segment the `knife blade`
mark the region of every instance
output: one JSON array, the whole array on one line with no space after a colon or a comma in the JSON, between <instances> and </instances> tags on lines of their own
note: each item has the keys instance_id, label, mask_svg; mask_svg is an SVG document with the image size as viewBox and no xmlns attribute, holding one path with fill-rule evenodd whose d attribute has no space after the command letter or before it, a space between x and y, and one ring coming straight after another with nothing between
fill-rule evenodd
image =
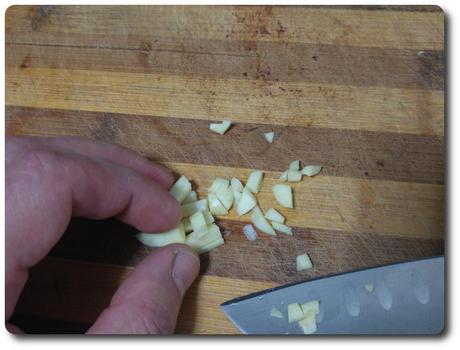
<instances>
[{"instance_id":1,"label":"knife blade","mask_svg":"<svg viewBox=\"0 0 460 350\"><path fill-rule=\"evenodd\" d=\"M317 278L269 289L227 301L221 305L223 311L243 334L303 334L297 322L287 323L287 305L294 303L303 303L314 300L320 300L320 310L317 316L317 330L314 334L404 334L408 335L423 334L432 335L441 333L444 328L444 257L440 256L387 265ZM283 318L270 317L273 306L282 312ZM371 283L375 286L372 292L367 291L364 286Z\"/></svg>"}]
</instances>

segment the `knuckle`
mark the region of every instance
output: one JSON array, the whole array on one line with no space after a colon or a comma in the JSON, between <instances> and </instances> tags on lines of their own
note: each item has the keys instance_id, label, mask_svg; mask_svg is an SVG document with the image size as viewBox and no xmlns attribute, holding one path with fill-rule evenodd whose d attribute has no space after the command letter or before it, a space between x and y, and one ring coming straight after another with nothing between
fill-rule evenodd
<instances>
[{"instance_id":1,"label":"knuckle","mask_svg":"<svg viewBox=\"0 0 460 350\"><path fill-rule=\"evenodd\" d=\"M16 170L32 179L41 180L45 177L50 177L55 171L59 166L60 161L58 156L55 152L42 150L30 150L21 156L15 166Z\"/></svg>"}]
</instances>

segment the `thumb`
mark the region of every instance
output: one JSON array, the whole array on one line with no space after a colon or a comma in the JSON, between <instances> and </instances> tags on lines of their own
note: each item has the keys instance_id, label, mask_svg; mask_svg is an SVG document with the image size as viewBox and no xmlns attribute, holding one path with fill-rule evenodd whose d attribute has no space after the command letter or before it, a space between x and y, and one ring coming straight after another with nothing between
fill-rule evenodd
<instances>
[{"instance_id":1,"label":"thumb","mask_svg":"<svg viewBox=\"0 0 460 350\"><path fill-rule=\"evenodd\" d=\"M187 246L180 244L173 244L157 250L144 259L135 269L119 288L113 297L109 307L103 311L93 326L88 330L88 334L170 334L174 332L177 316L185 293L199 273L199 259L196 253Z\"/></svg>"}]
</instances>

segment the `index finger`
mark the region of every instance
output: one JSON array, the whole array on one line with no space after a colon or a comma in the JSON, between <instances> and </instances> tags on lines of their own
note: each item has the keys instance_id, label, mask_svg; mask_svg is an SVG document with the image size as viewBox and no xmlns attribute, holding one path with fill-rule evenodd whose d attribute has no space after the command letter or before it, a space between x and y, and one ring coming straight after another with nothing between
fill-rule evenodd
<instances>
[{"instance_id":1,"label":"index finger","mask_svg":"<svg viewBox=\"0 0 460 350\"><path fill-rule=\"evenodd\" d=\"M8 137L8 141L7 145L8 149L6 163L8 164L10 159L14 159L20 156L26 152L39 149L46 150L52 152L62 152L109 160L114 163L130 168L146 176L150 177L167 189L170 188L173 182L173 175L169 170L162 166L152 162L135 152L127 148L118 145L80 137Z\"/></svg>"},{"instance_id":2,"label":"index finger","mask_svg":"<svg viewBox=\"0 0 460 350\"><path fill-rule=\"evenodd\" d=\"M27 277L27 269L42 259L57 242L67 226L72 215L100 219L116 216L125 222L143 231L154 232L164 231L177 225L181 215L179 204L163 187L142 174L108 161L69 154L52 153L44 151L33 151L9 166L6 175L6 259L7 305L11 313Z\"/></svg>"}]
</instances>

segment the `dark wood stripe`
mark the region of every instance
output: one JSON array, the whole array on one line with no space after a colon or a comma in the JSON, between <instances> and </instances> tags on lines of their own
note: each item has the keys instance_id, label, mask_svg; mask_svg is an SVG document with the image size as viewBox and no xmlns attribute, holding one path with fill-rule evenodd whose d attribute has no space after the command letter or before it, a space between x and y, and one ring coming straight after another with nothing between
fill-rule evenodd
<instances>
[{"instance_id":1,"label":"dark wood stripe","mask_svg":"<svg viewBox=\"0 0 460 350\"><path fill-rule=\"evenodd\" d=\"M360 86L379 86L403 88L420 88L438 90L444 90L444 51L425 51L328 45L276 42L237 41L193 40L163 39L151 40L140 37L131 37L117 40L117 45L98 45L85 43L83 39L76 42L63 39L58 36L50 35L49 43L38 43L34 41L17 43L10 42L6 44L6 65L19 68L38 67L105 71L202 75L223 78L261 80L269 83L275 81L298 81L314 83Z\"/></svg>"},{"instance_id":2,"label":"dark wood stripe","mask_svg":"<svg viewBox=\"0 0 460 350\"><path fill-rule=\"evenodd\" d=\"M284 171L290 160L299 159L305 164L320 164L324 166L323 175L436 184L444 184L444 141L443 137L350 130L328 129L307 127L270 126L248 123L234 125L224 137L209 132L209 121L176 118L144 116L78 111L24 108L9 106L6 110L6 130L8 135L45 135L49 136L76 135L117 143L138 151L151 159L161 162L174 162L261 169L275 171ZM263 132L273 129L276 134L276 141L270 146L263 137Z\"/></svg>"},{"instance_id":3,"label":"dark wood stripe","mask_svg":"<svg viewBox=\"0 0 460 350\"><path fill-rule=\"evenodd\" d=\"M341 232L321 230L311 230L295 228L295 235L292 237L282 234L272 237L259 233L259 239L253 242L248 242L241 231L245 223L233 221L219 221L226 243L211 253L201 255L203 274L252 280L269 281L284 283L317 276L417 258L443 254L444 250L443 240L427 240L382 236L364 232ZM128 266L133 266L150 253L151 249L143 246L134 238L135 229L113 220L95 221L84 219L73 219L61 242L54 248L50 255L54 257ZM315 265L314 269L301 273L296 272L295 257L307 251Z\"/></svg>"}]
</instances>

